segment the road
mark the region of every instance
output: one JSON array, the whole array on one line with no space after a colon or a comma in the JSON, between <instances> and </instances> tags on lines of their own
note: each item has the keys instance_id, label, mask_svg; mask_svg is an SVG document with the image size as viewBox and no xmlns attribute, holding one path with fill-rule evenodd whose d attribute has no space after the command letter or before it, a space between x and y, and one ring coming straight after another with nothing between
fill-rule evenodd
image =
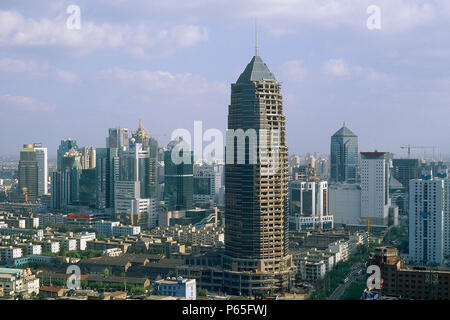
<instances>
[{"instance_id":1,"label":"road","mask_svg":"<svg viewBox=\"0 0 450 320\"><path fill-rule=\"evenodd\" d=\"M343 283L338 286L335 290L328 298L328 300L339 300L342 295L343 295L345 291L348 287L352 283L359 277L358 274L359 271L363 269L360 267L350 272L349 276L348 274L349 280L345 283Z\"/></svg>"}]
</instances>

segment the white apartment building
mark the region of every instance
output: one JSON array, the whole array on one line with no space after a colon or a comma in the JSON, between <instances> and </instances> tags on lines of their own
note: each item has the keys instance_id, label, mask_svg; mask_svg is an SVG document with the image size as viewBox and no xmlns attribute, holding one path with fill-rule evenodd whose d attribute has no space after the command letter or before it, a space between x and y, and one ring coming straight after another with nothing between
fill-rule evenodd
<instances>
[{"instance_id":1,"label":"white apartment building","mask_svg":"<svg viewBox=\"0 0 450 320\"><path fill-rule=\"evenodd\" d=\"M27 252L27 254L30 255L41 255L42 253L42 246L37 244L30 244L26 246Z\"/></svg>"},{"instance_id":2,"label":"white apartment building","mask_svg":"<svg viewBox=\"0 0 450 320\"><path fill-rule=\"evenodd\" d=\"M421 179L411 180L409 186L410 193L409 200L409 259L412 264L437 265L442 264L444 257L444 198L445 192L443 179L432 179L432 173L428 174L423 174Z\"/></svg>"},{"instance_id":3,"label":"white apartment building","mask_svg":"<svg viewBox=\"0 0 450 320\"><path fill-rule=\"evenodd\" d=\"M60 243L56 241L51 241L49 240L46 244L46 251L53 253L58 253L60 250Z\"/></svg>"},{"instance_id":4,"label":"white apartment building","mask_svg":"<svg viewBox=\"0 0 450 320\"><path fill-rule=\"evenodd\" d=\"M72 238L66 238L61 241L61 243L62 247L66 249L68 251L76 251L77 249L77 240Z\"/></svg>"},{"instance_id":5,"label":"white apartment building","mask_svg":"<svg viewBox=\"0 0 450 320\"><path fill-rule=\"evenodd\" d=\"M2 261L11 261L17 258L21 258L23 256L23 252L22 248L19 248L10 246L8 247L0 247L0 256Z\"/></svg>"},{"instance_id":6,"label":"white apartment building","mask_svg":"<svg viewBox=\"0 0 450 320\"><path fill-rule=\"evenodd\" d=\"M114 226L113 229L113 236L124 235L139 235L141 232L141 227L139 226L126 226L121 225L117 226Z\"/></svg>"},{"instance_id":7,"label":"white apartment building","mask_svg":"<svg viewBox=\"0 0 450 320\"><path fill-rule=\"evenodd\" d=\"M86 232L86 233L79 234L75 236L75 238L77 242L77 246L78 250L82 250L82 251L86 250L87 246L87 242L92 241L96 239L96 234L94 233L90 233Z\"/></svg>"},{"instance_id":8,"label":"white apartment building","mask_svg":"<svg viewBox=\"0 0 450 320\"><path fill-rule=\"evenodd\" d=\"M333 254L335 255L335 264L339 262L340 261L346 261L350 255L349 244L347 241L339 240L328 246L328 250Z\"/></svg>"},{"instance_id":9,"label":"white apartment building","mask_svg":"<svg viewBox=\"0 0 450 320\"><path fill-rule=\"evenodd\" d=\"M113 227L121 225L119 221L108 221L100 220L102 221L98 221L94 222L94 227L99 233L103 235L110 236L113 234Z\"/></svg>"}]
</instances>

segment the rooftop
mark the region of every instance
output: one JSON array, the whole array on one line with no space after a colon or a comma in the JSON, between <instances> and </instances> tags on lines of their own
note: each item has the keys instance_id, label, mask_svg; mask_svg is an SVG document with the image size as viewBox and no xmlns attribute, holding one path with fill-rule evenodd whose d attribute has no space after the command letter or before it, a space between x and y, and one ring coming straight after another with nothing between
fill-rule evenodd
<instances>
[{"instance_id":1,"label":"rooftop","mask_svg":"<svg viewBox=\"0 0 450 320\"><path fill-rule=\"evenodd\" d=\"M353 133L350 129L345 126L345 123L342 128L338 130L334 135L333 133L333 137L339 136L340 137L357 137L357 135Z\"/></svg>"},{"instance_id":2,"label":"rooftop","mask_svg":"<svg viewBox=\"0 0 450 320\"><path fill-rule=\"evenodd\" d=\"M252 59L238 79L237 83L252 81L277 81L275 77L264 62L260 57L256 55Z\"/></svg>"}]
</instances>

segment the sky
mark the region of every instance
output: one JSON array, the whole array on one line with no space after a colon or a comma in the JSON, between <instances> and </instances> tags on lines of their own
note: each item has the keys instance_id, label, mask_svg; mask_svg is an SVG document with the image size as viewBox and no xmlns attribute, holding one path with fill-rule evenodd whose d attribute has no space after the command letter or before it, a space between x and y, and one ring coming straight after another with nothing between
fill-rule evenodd
<instances>
[{"instance_id":1,"label":"sky","mask_svg":"<svg viewBox=\"0 0 450 320\"><path fill-rule=\"evenodd\" d=\"M41 142L48 147L50 156L54 155L61 140L68 138L76 139L79 146L104 147L108 129L119 126L135 130L141 117L146 129L157 138L161 145L166 145L174 129L183 128L193 131L195 119L203 122L203 129L216 128L225 133L231 83L235 82L255 53L255 20L258 25L258 52L282 86L289 152L303 154L310 152L329 153L331 135L345 123L359 138L359 151L390 151L399 156L407 156L400 146L436 146L443 156L450 155L450 145L448 120L450 116L450 1L386 0L151 0L39 0L1 0L0 5L0 155L18 155L23 144ZM369 29L366 22L373 13L366 10L371 4L380 7L380 29ZM66 12L70 4L80 7L81 29L68 29L67 20L71 21L72 11ZM423 150L413 148L412 155L423 155Z\"/></svg>"}]
</instances>

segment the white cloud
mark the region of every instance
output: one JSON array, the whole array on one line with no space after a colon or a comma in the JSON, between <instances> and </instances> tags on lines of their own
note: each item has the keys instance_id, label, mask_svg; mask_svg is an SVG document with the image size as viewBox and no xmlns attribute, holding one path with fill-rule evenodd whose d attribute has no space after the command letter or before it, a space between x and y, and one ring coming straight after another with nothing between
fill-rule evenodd
<instances>
[{"instance_id":1,"label":"white cloud","mask_svg":"<svg viewBox=\"0 0 450 320\"><path fill-rule=\"evenodd\" d=\"M55 108L54 106L47 103L38 101L32 98L24 96L17 96L7 94L3 95L0 95L0 110L6 111L11 110L17 110L33 112L49 112L54 110Z\"/></svg>"},{"instance_id":2,"label":"white cloud","mask_svg":"<svg viewBox=\"0 0 450 320\"><path fill-rule=\"evenodd\" d=\"M208 33L204 27L188 24L182 24L167 28L145 24L134 26L115 24L98 24L82 19L81 30L69 30L66 26L66 16L61 15L53 19L45 19L37 20L26 18L14 11L0 11L0 46L35 47L47 47L67 50L75 54L86 54L98 49L115 48L120 48L133 55L141 58L159 56L173 53L180 49L193 46L208 39Z\"/></svg>"},{"instance_id":3,"label":"white cloud","mask_svg":"<svg viewBox=\"0 0 450 320\"><path fill-rule=\"evenodd\" d=\"M136 71L119 68L112 68L98 72L94 77L102 83L108 82L118 84L122 87L131 88L146 92L154 92L171 95L175 94L196 95L206 93L212 93L225 94L229 91L229 87L225 83L212 81L211 82L201 76L188 73L178 74L174 74L164 71L147 71L149 70Z\"/></svg>"},{"instance_id":4,"label":"white cloud","mask_svg":"<svg viewBox=\"0 0 450 320\"><path fill-rule=\"evenodd\" d=\"M377 71L370 67L352 66L348 65L343 59L329 59L322 64L322 72L327 75L340 78L346 78L351 77L361 79L368 81L388 81L392 80L392 76L387 74L383 72Z\"/></svg>"},{"instance_id":5,"label":"white cloud","mask_svg":"<svg viewBox=\"0 0 450 320\"><path fill-rule=\"evenodd\" d=\"M346 77L350 75L350 70L347 64L341 59L331 59L327 61L322 65L322 70L325 74L337 77Z\"/></svg>"},{"instance_id":6,"label":"white cloud","mask_svg":"<svg viewBox=\"0 0 450 320\"><path fill-rule=\"evenodd\" d=\"M284 79L299 82L303 81L307 76L308 75L308 71L306 67L304 65L304 61L302 60L291 60L282 64L280 68L281 74L281 75Z\"/></svg>"},{"instance_id":7,"label":"white cloud","mask_svg":"<svg viewBox=\"0 0 450 320\"><path fill-rule=\"evenodd\" d=\"M439 20L447 22L450 16L450 7L445 0L437 1L409 0L289 0L193 0L181 2L177 0L154 1L136 0L102 0L103 4L108 4L110 14L126 21L164 18L165 19L200 21L210 20L221 21L229 26L240 24L247 24L257 18L272 34L279 35L296 32L308 26L314 26L320 28L334 28L344 26L366 30L366 22L369 16L366 11L367 7L371 5L377 5L381 8L382 28L389 32L407 31ZM121 15L121 9L125 14Z\"/></svg>"},{"instance_id":8,"label":"white cloud","mask_svg":"<svg viewBox=\"0 0 450 320\"><path fill-rule=\"evenodd\" d=\"M77 75L71 72L60 69L52 66L47 63L35 61L36 60L22 60L14 59L4 58L0 60L0 73L14 74L18 75L23 76L30 79L37 78L46 77L51 78L68 83L75 83L79 82Z\"/></svg>"}]
</instances>

